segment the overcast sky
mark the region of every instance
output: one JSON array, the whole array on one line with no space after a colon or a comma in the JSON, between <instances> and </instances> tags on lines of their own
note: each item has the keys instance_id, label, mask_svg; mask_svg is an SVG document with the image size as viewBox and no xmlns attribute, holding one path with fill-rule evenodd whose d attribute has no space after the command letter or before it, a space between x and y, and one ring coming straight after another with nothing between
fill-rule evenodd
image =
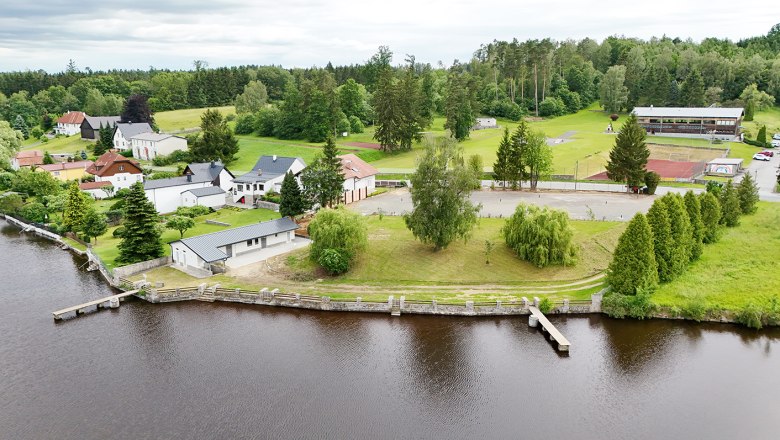
<instances>
[{"instance_id":1,"label":"overcast sky","mask_svg":"<svg viewBox=\"0 0 780 440\"><path fill-rule=\"evenodd\" d=\"M61 72L72 58L80 69L139 68L190 68L194 59L207 60L210 66L249 64L280 64L286 67L324 66L329 60L335 65L363 62L374 53L379 45L388 45L395 54L394 63L402 63L405 54L414 54L418 61L450 65L453 59L467 60L480 45L496 39L506 40L550 37L559 40L589 37L600 40L610 35L622 35L646 39L652 36L691 38L697 41L710 36L735 39L764 34L780 19L780 0L742 2L715 0L708 1L662 0L635 2L608 1L446 0L347 0L335 1L313 0L82 0L4 0L0 10L0 71L36 69Z\"/></svg>"}]
</instances>

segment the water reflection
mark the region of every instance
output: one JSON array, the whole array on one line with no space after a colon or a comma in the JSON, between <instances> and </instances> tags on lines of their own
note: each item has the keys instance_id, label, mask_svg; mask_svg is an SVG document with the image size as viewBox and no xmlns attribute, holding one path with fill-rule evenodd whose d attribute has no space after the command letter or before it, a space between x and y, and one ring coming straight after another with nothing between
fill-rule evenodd
<instances>
[{"instance_id":1,"label":"water reflection","mask_svg":"<svg viewBox=\"0 0 780 440\"><path fill-rule=\"evenodd\" d=\"M634 375L647 374L659 360L665 356L669 345L675 342L683 332L680 328L658 320L635 321L629 320L618 320L604 317L601 322L606 340L606 346L612 365L623 373ZM702 335L692 332L687 336L693 340L698 339Z\"/></svg>"}]
</instances>

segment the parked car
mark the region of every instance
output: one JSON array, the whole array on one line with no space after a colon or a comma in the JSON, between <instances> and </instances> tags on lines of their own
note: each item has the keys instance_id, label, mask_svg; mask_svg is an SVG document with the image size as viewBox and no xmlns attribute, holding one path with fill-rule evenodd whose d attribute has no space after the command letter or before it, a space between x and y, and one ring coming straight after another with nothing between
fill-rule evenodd
<instances>
[{"instance_id":1,"label":"parked car","mask_svg":"<svg viewBox=\"0 0 780 440\"><path fill-rule=\"evenodd\" d=\"M756 153L753 157L754 160L765 161L770 161L770 159L769 157L765 155L760 153Z\"/></svg>"},{"instance_id":2,"label":"parked car","mask_svg":"<svg viewBox=\"0 0 780 440\"><path fill-rule=\"evenodd\" d=\"M757 154L762 154L769 157L773 157L774 156L774 152L769 150L764 150L760 152Z\"/></svg>"},{"instance_id":3,"label":"parked car","mask_svg":"<svg viewBox=\"0 0 780 440\"><path fill-rule=\"evenodd\" d=\"M776 140L780 140L780 133L775 133L772 138L772 139Z\"/></svg>"},{"instance_id":4,"label":"parked car","mask_svg":"<svg viewBox=\"0 0 780 440\"><path fill-rule=\"evenodd\" d=\"M772 140L771 142L771 146L774 147L780 147L780 140Z\"/></svg>"}]
</instances>

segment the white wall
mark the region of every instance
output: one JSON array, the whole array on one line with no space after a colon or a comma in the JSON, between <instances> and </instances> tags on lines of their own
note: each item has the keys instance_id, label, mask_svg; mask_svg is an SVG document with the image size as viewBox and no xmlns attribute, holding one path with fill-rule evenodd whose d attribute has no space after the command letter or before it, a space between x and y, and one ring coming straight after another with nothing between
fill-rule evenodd
<instances>
[{"instance_id":1,"label":"white wall","mask_svg":"<svg viewBox=\"0 0 780 440\"><path fill-rule=\"evenodd\" d=\"M129 143L124 137L121 133L121 128L116 128L113 139L114 148L121 150L125 150L130 149Z\"/></svg>"},{"instance_id":2,"label":"white wall","mask_svg":"<svg viewBox=\"0 0 780 440\"><path fill-rule=\"evenodd\" d=\"M171 244L172 251L171 256L174 265L196 267L194 268L209 270L211 266L199 257L190 249L181 242L178 242Z\"/></svg>"},{"instance_id":3,"label":"white wall","mask_svg":"<svg viewBox=\"0 0 780 440\"><path fill-rule=\"evenodd\" d=\"M135 139L131 139L130 143L132 147L134 157L144 160L152 160L156 157L162 155L169 155L175 151L187 149L187 143L186 139L175 137L170 137L160 141L154 141Z\"/></svg>"},{"instance_id":4,"label":"white wall","mask_svg":"<svg viewBox=\"0 0 780 440\"><path fill-rule=\"evenodd\" d=\"M69 136L80 133L80 124L70 124L58 123L55 132L59 134L63 134Z\"/></svg>"},{"instance_id":5,"label":"white wall","mask_svg":"<svg viewBox=\"0 0 780 440\"><path fill-rule=\"evenodd\" d=\"M106 181L111 182L115 189L116 190L126 188L130 188L134 183L143 181L143 174L118 173L112 176L95 176L95 181L99 182Z\"/></svg>"},{"instance_id":6,"label":"white wall","mask_svg":"<svg viewBox=\"0 0 780 440\"><path fill-rule=\"evenodd\" d=\"M182 200L181 206L185 206L189 207L198 205L213 208L215 209L224 206L226 201L226 194L220 194L198 197L187 191L186 191L181 194Z\"/></svg>"},{"instance_id":7,"label":"white wall","mask_svg":"<svg viewBox=\"0 0 780 440\"><path fill-rule=\"evenodd\" d=\"M207 187L211 186L210 182L206 182L204 183L191 183L186 185L182 185L153 189L149 189L145 190L146 196L155 206L158 213L163 214L173 212L180 206L182 206L182 192L191 189Z\"/></svg>"},{"instance_id":8,"label":"white wall","mask_svg":"<svg viewBox=\"0 0 780 440\"><path fill-rule=\"evenodd\" d=\"M375 176L372 175L361 179L345 179L343 186L344 191L354 191L365 188L368 188L368 194L374 193L375 189Z\"/></svg>"}]
</instances>

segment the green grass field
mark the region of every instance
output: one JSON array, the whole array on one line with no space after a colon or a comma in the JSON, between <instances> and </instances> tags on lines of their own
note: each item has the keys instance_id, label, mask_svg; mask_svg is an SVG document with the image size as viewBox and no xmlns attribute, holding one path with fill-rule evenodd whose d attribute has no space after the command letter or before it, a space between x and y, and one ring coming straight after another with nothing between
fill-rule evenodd
<instances>
[{"instance_id":1,"label":"green grass field","mask_svg":"<svg viewBox=\"0 0 780 440\"><path fill-rule=\"evenodd\" d=\"M230 224L230 228L278 218L279 214L270 210L262 209L241 210L236 208L226 208L210 214L196 218L196 226L185 232L185 238L224 230L229 227L205 223L208 219ZM116 227L112 227L103 235L97 239L97 243L93 243L93 249L109 269L116 267L115 260L119 252L117 247L120 242L120 238L114 238L112 234ZM170 248L167 243L180 239L179 231L164 229L162 236L162 240L164 244L165 255L170 255Z\"/></svg>"},{"instance_id":2,"label":"green grass field","mask_svg":"<svg viewBox=\"0 0 780 440\"><path fill-rule=\"evenodd\" d=\"M64 153L77 154L84 150L91 154L89 151L94 144L93 142L81 139L79 134L71 136L55 138L48 141L40 143L28 140L22 145L22 150L34 150L47 151L53 154L60 154Z\"/></svg>"},{"instance_id":3,"label":"green grass field","mask_svg":"<svg viewBox=\"0 0 780 440\"><path fill-rule=\"evenodd\" d=\"M201 122L201 116L208 108L198 108L194 109L185 109L155 113L154 118L161 131L168 132L176 132L199 127ZM221 112L223 116L227 116L231 114L235 114L235 106L225 106L221 107L212 107Z\"/></svg>"},{"instance_id":4,"label":"green grass field","mask_svg":"<svg viewBox=\"0 0 780 440\"><path fill-rule=\"evenodd\" d=\"M662 306L670 306L683 307L693 300L703 299L708 307L720 307L730 310L738 310L751 300L763 302L773 295L780 295L780 272L778 268L778 249L780 249L780 231L776 227L780 222L780 204L760 201L757 214L742 217L740 226L735 228L727 228L719 242L706 246L701 259L693 263L685 274L670 283L662 285L653 296L653 301Z\"/></svg>"}]
</instances>

